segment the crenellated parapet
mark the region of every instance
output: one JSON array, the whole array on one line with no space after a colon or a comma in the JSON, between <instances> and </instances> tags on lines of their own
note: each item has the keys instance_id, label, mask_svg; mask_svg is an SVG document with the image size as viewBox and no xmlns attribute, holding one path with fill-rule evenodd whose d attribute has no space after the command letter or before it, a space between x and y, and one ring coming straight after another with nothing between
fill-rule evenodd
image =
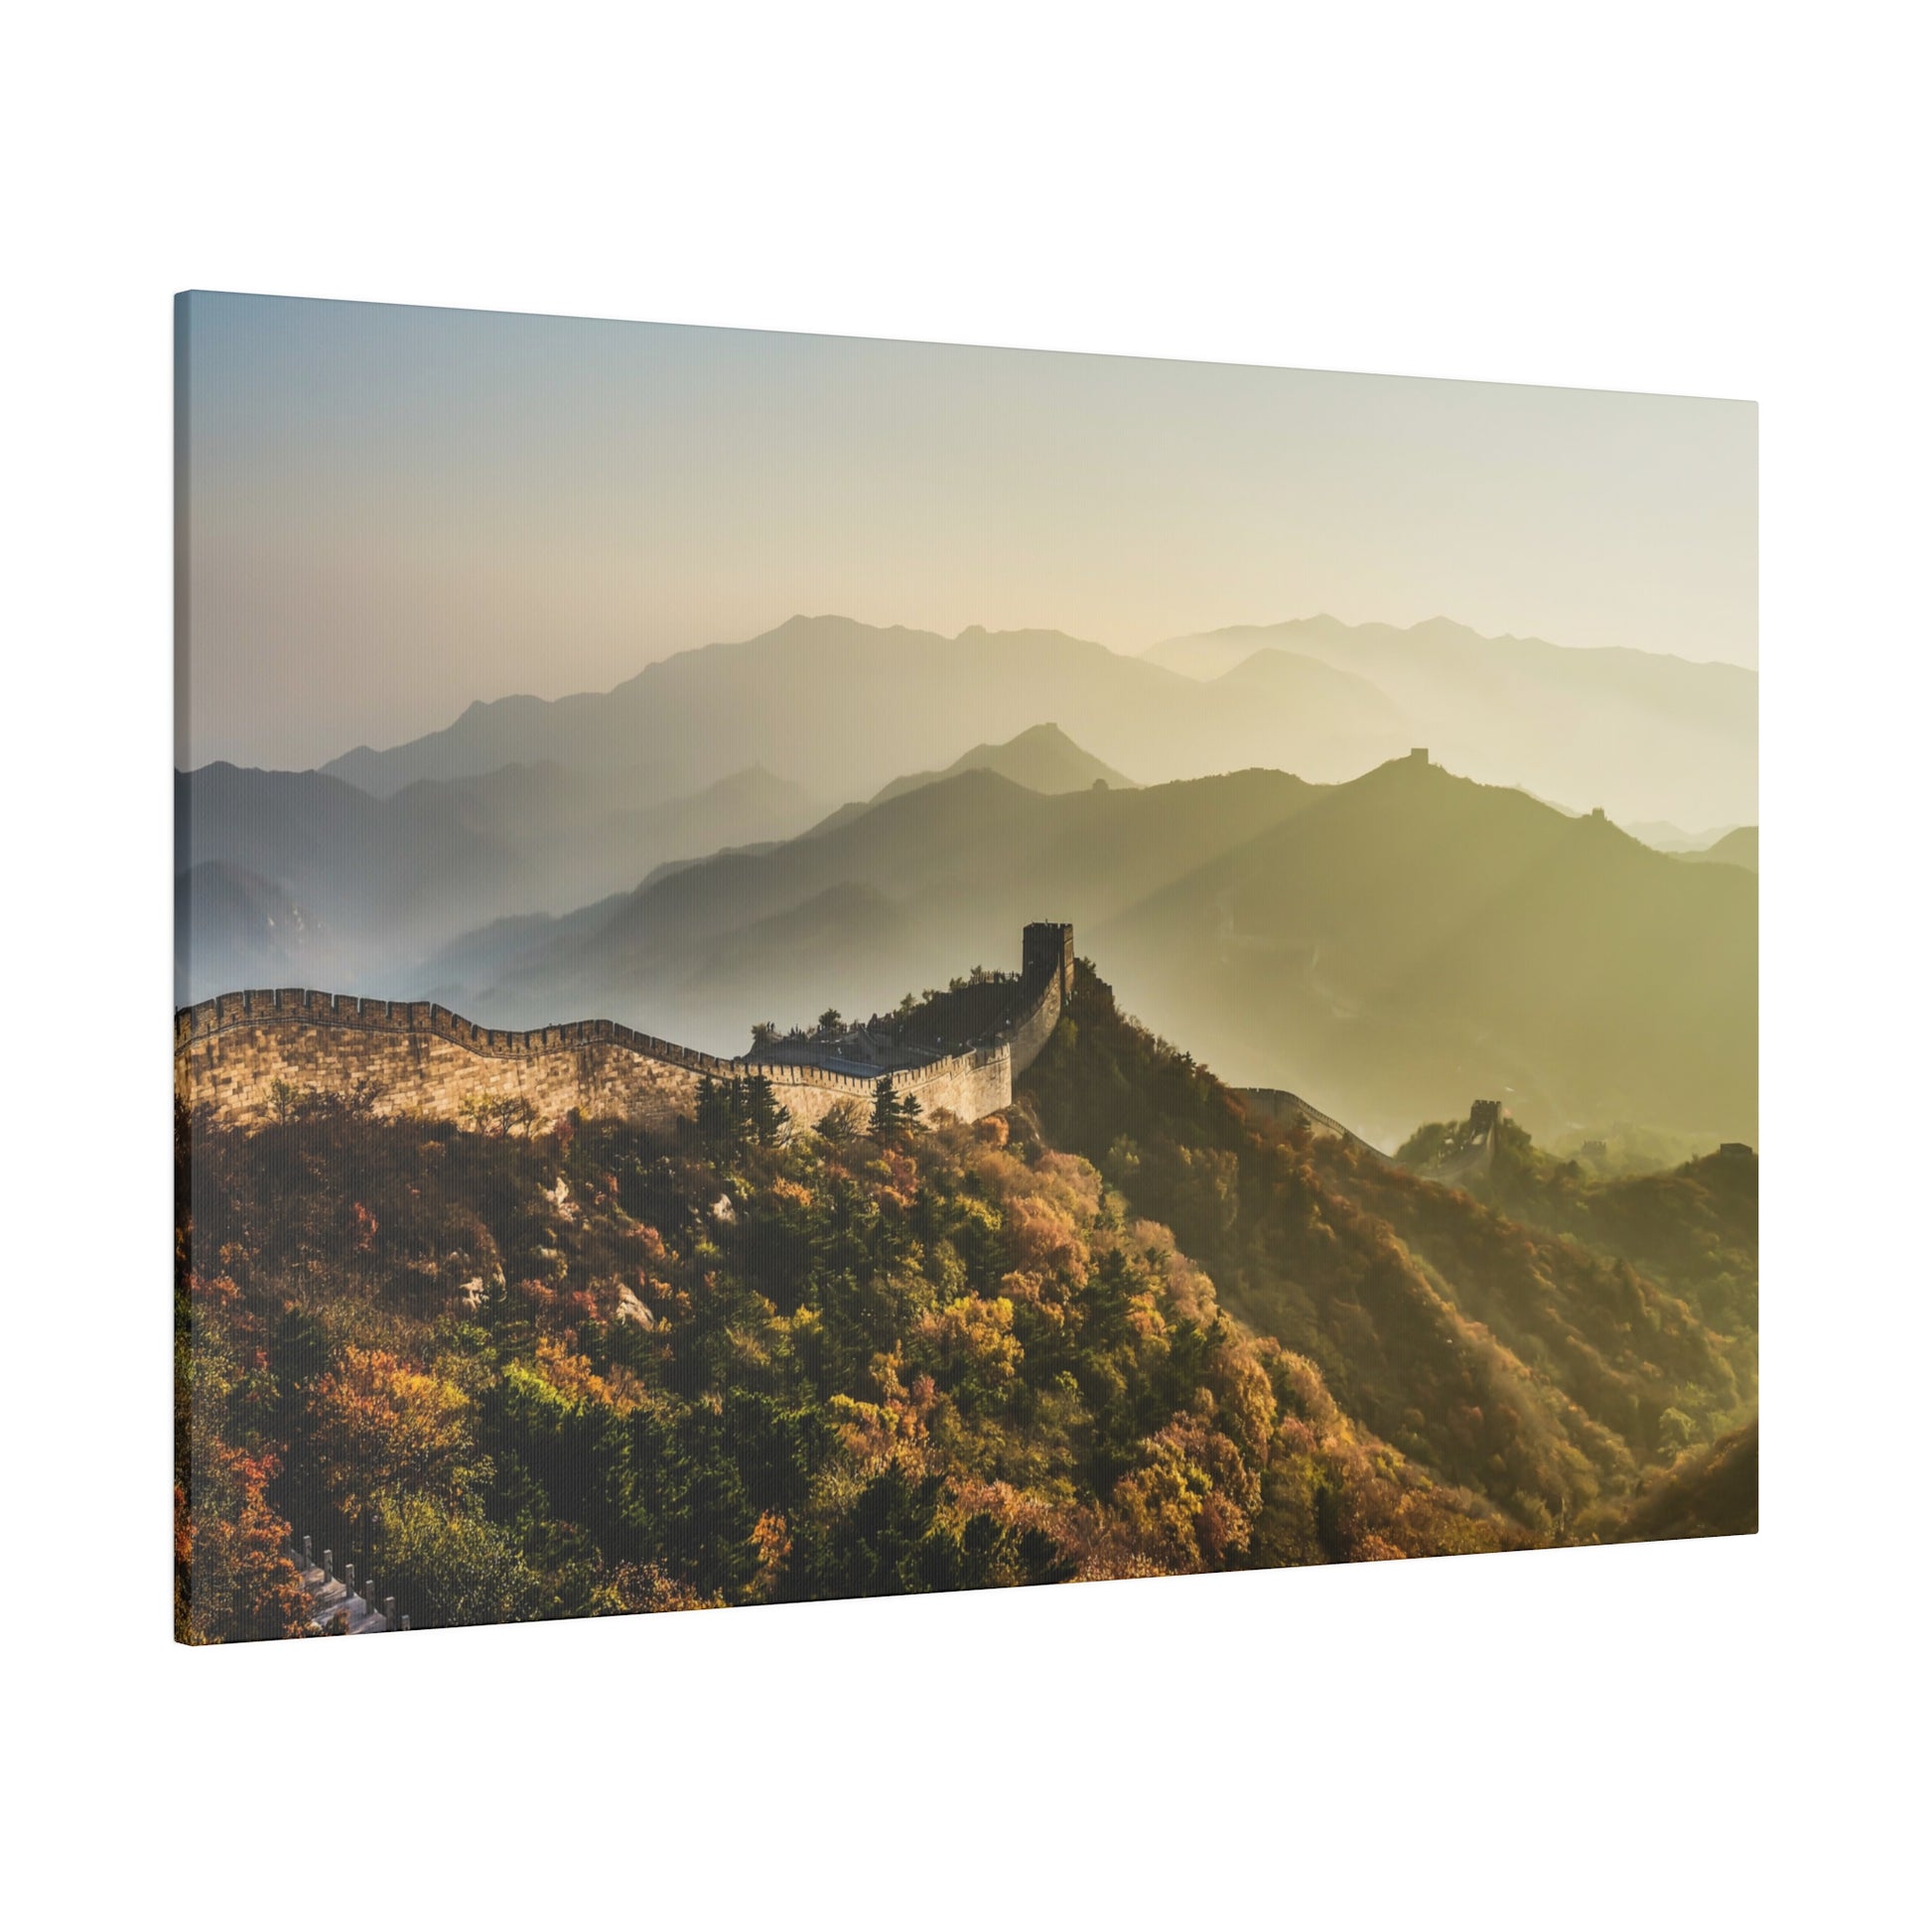
<instances>
[{"instance_id":1,"label":"crenellated parapet","mask_svg":"<svg viewBox=\"0 0 1932 1932\"><path fill-rule=\"evenodd\" d=\"M230 992L177 1011L175 1018L176 1053L196 1041L258 1024L320 1025L338 1029L444 1037L482 1055L530 1057L606 1043L617 1043L667 1063L723 1077L738 1069L740 1063L649 1035L608 1020L572 1022L526 1031L483 1028L435 1003L395 1001L295 989Z\"/></svg>"},{"instance_id":2,"label":"crenellated parapet","mask_svg":"<svg viewBox=\"0 0 1932 1932\"><path fill-rule=\"evenodd\" d=\"M483 1102L516 1101L542 1120L576 1110L660 1126L695 1114L699 1082L763 1075L796 1124L812 1125L840 1103L869 1107L876 1078L821 1066L722 1058L602 1019L522 1031L484 1028L435 1003L381 1000L296 989L268 989L225 994L176 1012L175 1078L178 1097L244 1124L269 1118L291 1093L368 1086L377 1112L459 1116ZM989 1041L893 1071L895 1089L917 1098L924 1113L973 1120L1011 1104L1014 1076L1032 1063L1049 1035L1072 984L1071 927L1038 924L1026 928L1021 1009Z\"/></svg>"}]
</instances>

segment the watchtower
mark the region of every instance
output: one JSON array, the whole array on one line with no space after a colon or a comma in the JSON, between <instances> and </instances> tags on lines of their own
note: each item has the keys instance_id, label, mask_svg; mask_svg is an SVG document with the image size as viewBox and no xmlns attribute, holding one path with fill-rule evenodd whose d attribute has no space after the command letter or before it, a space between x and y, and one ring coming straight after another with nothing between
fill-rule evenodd
<instances>
[{"instance_id":1,"label":"watchtower","mask_svg":"<svg viewBox=\"0 0 1932 1932\"><path fill-rule=\"evenodd\" d=\"M1062 1000L1070 998L1073 989L1074 967L1073 929L1070 923L1031 922L1023 930L1023 982L1030 989L1043 985L1057 977Z\"/></svg>"}]
</instances>

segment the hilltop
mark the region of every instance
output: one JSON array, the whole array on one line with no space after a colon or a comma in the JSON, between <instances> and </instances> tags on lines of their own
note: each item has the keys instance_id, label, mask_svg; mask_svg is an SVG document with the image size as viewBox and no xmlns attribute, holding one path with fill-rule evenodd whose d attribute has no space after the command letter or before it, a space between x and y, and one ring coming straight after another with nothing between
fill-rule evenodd
<instances>
[{"instance_id":1,"label":"hilltop","mask_svg":"<svg viewBox=\"0 0 1932 1932\"><path fill-rule=\"evenodd\" d=\"M359 747L323 768L382 797L416 780L474 777L515 762L649 770L658 798L689 794L731 771L759 764L824 797L868 796L908 772L944 771L965 744L1001 745L1049 718L1104 764L1154 784L1258 764L1293 770L1313 781L1337 780L1422 742L1470 774L1634 817L1710 823L1755 817L1755 674L1628 650L1569 650L1535 640L1483 637L1446 621L1406 631L1313 620L1177 641L1137 659L1052 630L931 632L803 615L746 642L712 644L655 662L613 690L548 701L522 695L472 705L446 729L383 752Z\"/></svg>"},{"instance_id":2,"label":"hilltop","mask_svg":"<svg viewBox=\"0 0 1932 1932\"><path fill-rule=\"evenodd\" d=\"M1754 873L1758 870L1758 828L1754 825L1736 827L1703 850L1681 852L1678 856L1687 862L1727 864L1741 867Z\"/></svg>"},{"instance_id":3,"label":"hilltop","mask_svg":"<svg viewBox=\"0 0 1932 1932\"><path fill-rule=\"evenodd\" d=\"M884 786L870 802L877 803L969 770L988 769L1030 790L1051 794L1087 789L1098 783L1111 788L1132 788L1135 782L1085 752L1054 724L1047 723L1028 729L1003 745L980 745L967 752L942 771L907 774Z\"/></svg>"},{"instance_id":4,"label":"hilltop","mask_svg":"<svg viewBox=\"0 0 1932 1932\"><path fill-rule=\"evenodd\" d=\"M942 770L904 774L882 787L868 801L848 803L813 830L821 833L834 829L862 815L870 807L968 771L989 770L1027 789L1050 795L1094 788L1132 789L1135 782L1084 751L1053 723L1035 726L1001 745L983 744L970 749Z\"/></svg>"}]
</instances>

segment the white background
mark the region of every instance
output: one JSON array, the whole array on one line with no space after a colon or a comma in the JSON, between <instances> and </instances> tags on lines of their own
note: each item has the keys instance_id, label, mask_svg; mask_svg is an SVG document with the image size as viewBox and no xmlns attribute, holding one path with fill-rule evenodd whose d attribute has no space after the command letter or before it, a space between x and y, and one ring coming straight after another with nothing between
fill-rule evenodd
<instances>
[{"instance_id":1,"label":"white background","mask_svg":"<svg viewBox=\"0 0 1932 1932\"><path fill-rule=\"evenodd\" d=\"M1912 9L1740 7L847 8L486 6L41 8L15 15L6 40L7 1026L4 1460L9 1899L24 1925L331 1917L377 1925L840 1918L1665 1925L1898 1922L1923 1798L1924 1266L1926 447L1924 65ZM1761 402L1764 725L1764 1532L1755 1540L431 1636L419 1642L178 1652L168 1643L167 1010L170 611L170 296L187 285L1755 397Z\"/></svg>"}]
</instances>

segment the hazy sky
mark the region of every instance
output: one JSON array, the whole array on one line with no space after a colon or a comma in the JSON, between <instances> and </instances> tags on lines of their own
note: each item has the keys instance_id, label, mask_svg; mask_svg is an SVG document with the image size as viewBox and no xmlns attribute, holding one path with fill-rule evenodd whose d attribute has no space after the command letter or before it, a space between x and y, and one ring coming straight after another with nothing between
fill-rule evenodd
<instances>
[{"instance_id":1,"label":"hazy sky","mask_svg":"<svg viewBox=\"0 0 1932 1932\"><path fill-rule=\"evenodd\" d=\"M254 297L192 296L178 349L187 671L179 761L310 765L362 742L381 747L445 725L475 699L608 688L669 651L757 634L803 611L933 629L1053 627L1130 651L1181 632L1329 612L1350 621L1453 618L1480 629L1756 664L1756 408L1731 402Z\"/></svg>"}]
</instances>

